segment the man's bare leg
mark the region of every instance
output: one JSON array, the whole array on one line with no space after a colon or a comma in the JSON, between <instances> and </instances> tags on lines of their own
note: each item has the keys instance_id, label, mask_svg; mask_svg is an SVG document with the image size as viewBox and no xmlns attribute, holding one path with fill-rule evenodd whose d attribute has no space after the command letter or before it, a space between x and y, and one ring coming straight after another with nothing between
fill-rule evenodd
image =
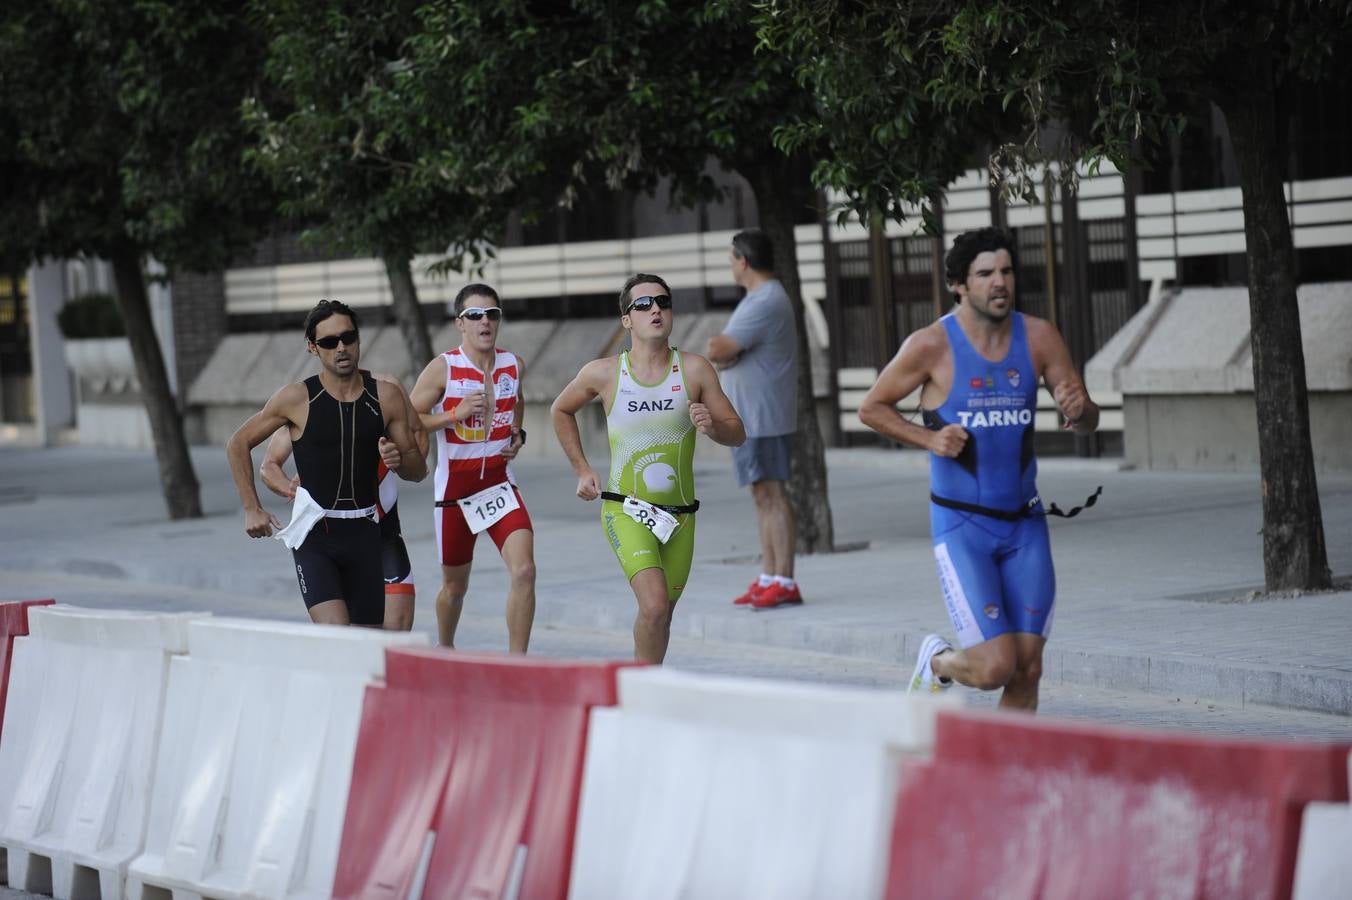
<instances>
[{"instance_id":1,"label":"man's bare leg","mask_svg":"<svg viewBox=\"0 0 1352 900\"><path fill-rule=\"evenodd\" d=\"M664 660L670 637L670 626L675 604L669 600L665 572L659 566L640 570L630 581L638 604L638 613L634 624L635 661L659 664Z\"/></svg>"},{"instance_id":2,"label":"man's bare leg","mask_svg":"<svg viewBox=\"0 0 1352 900\"><path fill-rule=\"evenodd\" d=\"M794 575L795 518L785 482L776 480L762 480L751 484L752 495L756 504L763 558L763 571L767 574L791 579Z\"/></svg>"},{"instance_id":3,"label":"man's bare leg","mask_svg":"<svg viewBox=\"0 0 1352 900\"><path fill-rule=\"evenodd\" d=\"M510 534L504 541L501 552L510 577L510 584L506 605L506 617L510 652L527 653L535 609L535 590L536 570L533 555L533 531L526 529L518 529Z\"/></svg>"},{"instance_id":4,"label":"man's bare leg","mask_svg":"<svg viewBox=\"0 0 1352 900\"><path fill-rule=\"evenodd\" d=\"M1042 655L1045 639L1039 635L1027 633L1007 633L969 648L945 650L931 658L930 665L935 675L980 690L1003 689L999 704L1002 708L1035 711L1037 707Z\"/></svg>"},{"instance_id":5,"label":"man's bare leg","mask_svg":"<svg viewBox=\"0 0 1352 900\"><path fill-rule=\"evenodd\" d=\"M319 624L351 625L346 602L340 598L315 604L308 609L312 622Z\"/></svg>"},{"instance_id":6,"label":"man's bare leg","mask_svg":"<svg viewBox=\"0 0 1352 900\"><path fill-rule=\"evenodd\" d=\"M438 628L438 641L441 646L453 648L455 634L463 607L464 598L467 592L469 577L473 561L459 566L442 566L442 584L436 599L436 609Z\"/></svg>"},{"instance_id":7,"label":"man's bare leg","mask_svg":"<svg viewBox=\"0 0 1352 900\"><path fill-rule=\"evenodd\" d=\"M1040 680L1042 673L1042 657L1046 639L1039 635L1021 632L1012 634L1016 644L1017 659L1014 672L1004 688L999 704L1003 708L1035 712L1038 706Z\"/></svg>"},{"instance_id":8,"label":"man's bare leg","mask_svg":"<svg viewBox=\"0 0 1352 900\"><path fill-rule=\"evenodd\" d=\"M770 482L761 481L751 484L751 492L756 507L758 531L762 554L761 571L766 575L776 574L776 564L777 544L773 538L770 517L766 506L772 502L767 491L762 489Z\"/></svg>"},{"instance_id":9,"label":"man's bare leg","mask_svg":"<svg viewBox=\"0 0 1352 900\"><path fill-rule=\"evenodd\" d=\"M1015 669L1017 660L1017 649L1014 634L1004 634L965 649L949 649L933 656L929 664L936 676L955 681L960 684L982 690L992 690L1003 688L1009 681Z\"/></svg>"},{"instance_id":10,"label":"man's bare leg","mask_svg":"<svg viewBox=\"0 0 1352 900\"><path fill-rule=\"evenodd\" d=\"M385 596L385 604L383 626L384 630L399 631L410 631L414 620L415 596L413 592L391 593L387 592Z\"/></svg>"}]
</instances>

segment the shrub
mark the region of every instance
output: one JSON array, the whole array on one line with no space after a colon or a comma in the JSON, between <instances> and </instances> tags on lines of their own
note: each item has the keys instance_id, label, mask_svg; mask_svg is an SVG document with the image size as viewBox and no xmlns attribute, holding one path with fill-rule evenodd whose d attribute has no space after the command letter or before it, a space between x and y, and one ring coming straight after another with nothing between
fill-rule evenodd
<instances>
[{"instance_id":1,"label":"shrub","mask_svg":"<svg viewBox=\"0 0 1352 900\"><path fill-rule=\"evenodd\" d=\"M121 337L127 333L113 296L108 294L86 294L68 301L57 314L58 326L66 339Z\"/></svg>"}]
</instances>

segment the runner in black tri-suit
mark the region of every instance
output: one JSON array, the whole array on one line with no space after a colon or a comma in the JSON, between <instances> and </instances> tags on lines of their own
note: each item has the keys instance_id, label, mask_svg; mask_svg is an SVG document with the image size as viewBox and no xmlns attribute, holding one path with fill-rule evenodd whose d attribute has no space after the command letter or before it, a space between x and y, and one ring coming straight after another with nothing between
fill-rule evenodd
<instances>
[{"instance_id":1,"label":"runner in black tri-suit","mask_svg":"<svg viewBox=\"0 0 1352 900\"><path fill-rule=\"evenodd\" d=\"M375 515L380 527L384 589L383 627L387 630L411 631L414 619L416 596L410 557L402 537L398 507L398 477L380 460L377 467L378 494ZM264 460L258 471L263 483L276 494L289 500L294 500L296 488L302 484L299 475L288 477L283 467L292 454L292 442L288 426L278 429L269 440ZM417 429L415 433L420 454L426 455L428 440L425 430ZM389 381L402 388L393 376L375 373L373 377L378 381ZM413 418L410 405L406 411Z\"/></svg>"},{"instance_id":2,"label":"runner in black tri-suit","mask_svg":"<svg viewBox=\"0 0 1352 900\"><path fill-rule=\"evenodd\" d=\"M376 379L358 367L360 345L356 313L340 302L323 300L308 314L305 326L308 351L318 357L323 367L319 375L283 387L232 435L226 450L245 513L245 531L253 538L270 536L282 524L261 506L253 477L251 451L280 427L288 426L301 485L284 536L293 553L301 593L313 622L381 626L384 616L380 529L374 518L378 500L377 467L381 460L404 480L419 481L428 473L402 387Z\"/></svg>"}]
</instances>

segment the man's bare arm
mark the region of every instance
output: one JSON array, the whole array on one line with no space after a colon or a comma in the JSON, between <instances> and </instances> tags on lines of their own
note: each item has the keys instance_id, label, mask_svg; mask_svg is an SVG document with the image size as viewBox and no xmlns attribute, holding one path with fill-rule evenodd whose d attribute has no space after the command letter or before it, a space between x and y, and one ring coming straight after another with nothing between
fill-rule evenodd
<instances>
[{"instance_id":1,"label":"man's bare arm","mask_svg":"<svg viewBox=\"0 0 1352 900\"><path fill-rule=\"evenodd\" d=\"M443 398L447 381L447 363L444 355L439 355L428 363L418 377L410 396L411 405L419 417L420 423L425 431L431 432L444 427L454 419L454 412L448 413L438 408L434 410Z\"/></svg>"},{"instance_id":2,"label":"man's bare arm","mask_svg":"<svg viewBox=\"0 0 1352 900\"><path fill-rule=\"evenodd\" d=\"M502 456L509 461L516 457L525 441L522 435L522 425L525 405L523 384L524 378L524 361L517 355L517 394L511 430L511 437L507 446L502 452Z\"/></svg>"},{"instance_id":3,"label":"man's bare arm","mask_svg":"<svg viewBox=\"0 0 1352 900\"><path fill-rule=\"evenodd\" d=\"M883 370L873 387L869 390L859 408L859 419L871 429L900 443L930 451L942 456L955 457L960 453L967 439L967 432L958 425L949 425L937 432L909 421L897 411L896 405L931 379L933 371L946 349L946 342L930 329L924 329L909 336L894 357Z\"/></svg>"},{"instance_id":4,"label":"man's bare arm","mask_svg":"<svg viewBox=\"0 0 1352 900\"><path fill-rule=\"evenodd\" d=\"M245 530L252 537L266 537L271 535L273 529L282 527L281 522L263 508L257 492L253 474L251 451L280 428L295 422L295 409L306 400L305 387L297 382L282 388L272 396L262 410L245 421L230 438L225 449L245 516Z\"/></svg>"},{"instance_id":5,"label":"man's bare arm","mask_svg":"<svg viewBox=\"0 0 1352 900\"><path fill-rule=\"evenodd\" d=\"M707 356L709 361L720 368L726 368L736 363L744 349L735 339L725 334L717 334L710 338L707 345Z\"/></svg>"},{"instance_id":6,"label":"man's bare arm","mask_svg":"<svg viewBox=\"0 0 1352 900\"><path fill-rule=\"evenodd\" d=\"M1065 428L1079 434L1090 434L1098 427L1100 415L1099 407L1090 398L1085 385L1074 365L1067 346L1058 331L1049 322L1025 315L1027 331L1034 359L1041 361L1043 376L1062 416L1066 419Z\"/></svg>"},{"instance_id":7,"label":"man's bare arm","mask_svg":"<svg viewBox=\"0 0 1352 900\"><path fill-rule=\"evenodd\" d=\"M599 478L586 459L575 414L602 393L608 375L613 380L617 358L611 357L587 363L562 391L551 406L551 417L555 432L563 450L579 479L576 494L584 500L594 500L600 493Z\"/></svg>"},{"instance_id":8,"label":"man's bare arm","mask_svg":"<svg viewBox=\"0 0 1352 900\"><path fill-rule=\"evenodd\" d=\"M716 371L709 361L696 354L682 353L681 357L689 387L695 387L691 399L691 419L698 429L716 442L726 446L734 447L742 445L746 438L744 424L722 388ZM707 414L708 424L702 423Z\"/></svg>"},{"instance_id":9,"label":"man's bare arm","mask_svg":"<svg viewBox=\"0 0 1352 900\"><path fill-rule=\"evenodd\" d=\"M398 390L403 400L405 412L405 419L409 426L420 454L426 457L429 446L429 435L423 426L410 397L405 391L402 382L393 375L382 373L373 373L373 378L395 386Z\"/></svg>"},{"instance_id":10,"label":"man's bare arm","mask_svg":"<svg viewBox=\"0 0 1352 900\"><path fill-rule=\"evenodd\" d=\"M288 477L282 467L292 454L292 441L289 427L282 427L272 434L259 473L264 485L274 493L288 500L294 500L295 490L300 484L299 475Z\"/></svg>"},{"instance_id":11,"label":"man's bare arm","mask_svg":"<svg viewBox=\"0 0 1352 900\"><path fill-rule=\"evenodd\" d=\"M428 470L425 452L426 441L419 442L410 420L411 406L402 386L396 379L378 380L378 388L382 408L385 412L388 442L382 439L382 455L388 467L404 481L418 482L425 478ZM393 455L387 455L387 443L392 443L397 449L399 459L393 460Z\"/></svg>"}]
</instances>

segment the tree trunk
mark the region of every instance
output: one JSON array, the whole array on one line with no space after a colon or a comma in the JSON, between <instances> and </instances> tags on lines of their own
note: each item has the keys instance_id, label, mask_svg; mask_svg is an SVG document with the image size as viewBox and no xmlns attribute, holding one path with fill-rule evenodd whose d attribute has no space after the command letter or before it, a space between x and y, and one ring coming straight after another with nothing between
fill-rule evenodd
<instances>
[{"instance_id":1,"label":"tree trunk","mask_svg":"<svg viewBox=\"0 0 1352 900\"><path fill-rule=\"evenodd\" d=\"M1275 94L1271 62L1262 52L1245 67L1248 85L1217 100L1226 118L1240 172L1245 223L1251 326L1251 347L1260 456L1263 521L1263 555L1266 587L1269 591L1327 587L1331 585L1311 443L1306 374L1294 271L1294 251L1278 159Z\"/></svg>"},{"instance_id":2,"label":"tree trunk","mask_svg":"<svg viewBox=\"0 0 1352 900\"><path fill-rule=\"evenodd\" d=\"M142 396L149 417L166 505L171 519L200 518L202 514L199 485L187 447L181 415L170 387L163 355L153 327L139 249L127 241L113 248L111 259L115 282L117 304L125 324Z\"/></svg>"},{"instance_id":3,"label":"tree trunk","mask_svg":"<svg viewBox=\"0 0 1352 900\"><path fill-rule=\"evenodd\" d=\"M411 269L411 257L406 254L389 254L383 258L392 293L394 313L410 357L410 367L406 373L398 373L406 378L415 378L433 355L425 316L419 303Z\"/></svg>"},{"instance_id":4,"label":"tree trunk","mask_svg":"<svg viewBox=\"0 0 1352 900\"><path fill-rule=\"evenodd\" d=\"M784 187L794 175L786 157L784 162L762 161L742 172L750 184L756 198L761 227L774 245L776 274L792 301L797 335L798 376L797 381L798 429L793 442L789 491L797 526L796 548L799 553L831 552L835 546L823 441L815 410L811 368L794 232L794 215L787 202Z\"/></svg>"}]
</instances>

